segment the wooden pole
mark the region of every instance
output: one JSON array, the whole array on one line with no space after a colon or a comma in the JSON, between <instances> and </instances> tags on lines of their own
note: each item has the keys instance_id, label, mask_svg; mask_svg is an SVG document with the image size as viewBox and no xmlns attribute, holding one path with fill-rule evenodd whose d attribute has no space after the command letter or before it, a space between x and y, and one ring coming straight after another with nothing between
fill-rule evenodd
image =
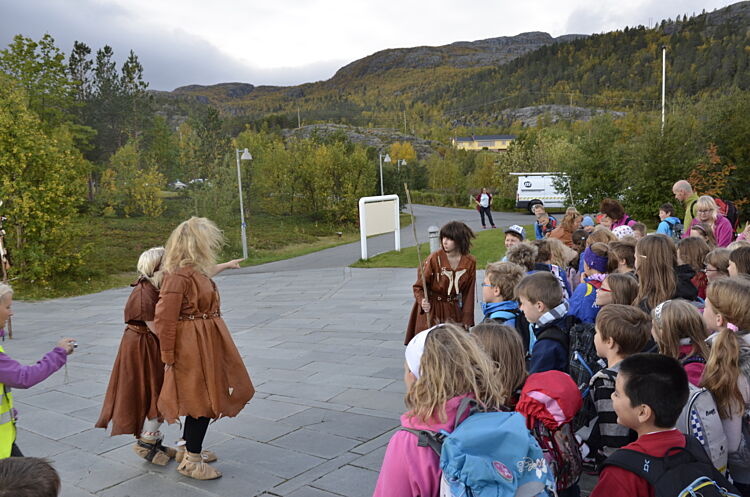
<instances>
[{"instance_id":1,"label":"wooden pole","mask_svg":"<svg viewBox=\"0 0 750 497\"><path fill-rule=\"evenodd\" d=\"M407 183L404 183L405 190L410 211L411 221L417 252L419 273L422 283L424 295L424 299L428 299L428 290L423 268L422 263L420 245L418 240L415 220L410 194ZM426 314L428 328L432 327L431 320L431 312L427 311ZM419 304L421 307L421 302Z\"/></svg>"}]
</instances>

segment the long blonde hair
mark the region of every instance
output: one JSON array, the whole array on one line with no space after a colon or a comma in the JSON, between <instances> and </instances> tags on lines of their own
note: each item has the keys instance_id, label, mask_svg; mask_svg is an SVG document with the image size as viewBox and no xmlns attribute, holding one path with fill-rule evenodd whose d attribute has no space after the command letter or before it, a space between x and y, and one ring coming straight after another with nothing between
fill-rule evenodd
<instances>
[{"instance_id":1,"label":"long blonde hair","mask_svg":"<svg viewBox=\"0 0 750 497\"><path fill-rule=\"evenodd\" d=\"M165 272L173 272L182 267L191 266L203 274L208 274L216 263L217 253L224 243L224 237L222 232L215 223L206 218L193 217L181 223L170 235L165 246L165 254L163 260L163 268Z\"/></svg>"},{"instance_id":2,"label":"long blonde hair","mask_svg":"<svg viewBox=\"0 0 750 497\"><path fill-rule=\"evenodd\" d=\"M568 265L577 255L577 252L564 244L562 241L556 238L548 238L547 240L551 256L551 263L565 269Z\"/></svg>"},{"instance_id":3,"label":"long blonde hair","mask_svg":"<svg viewBox=\"0 0 750 497\"><path fill-rule=\"evenodd\" d=\"M524 347L519 333L514 329L508 326L490 322L491 323L481 323L473 327L470 333L478 342L480 346L493 362L498 375L498 383L506 403L524 383L527 376Z\"/></svg>"},{"instance_id":4,"label":"long blonde hair","mask_svg":"<svg viewBox=\"0 0 750 497\"><path fill-rule=\"evenodd\" d=\"M441 422L447 422L447 414L445 408L447 401L456 396L470 394L481 404L488 408L500 408L505 400L496 378L495 369L490 358L481 349L477 341L457 325L446 324L431 330L425 342L424 351L420 361L420 377L411 386L405 396L405 403L410 409L410 416L415 417L425 423L435 419Z\"/></svg>"},{"instance_id":5,"label":"long blonde hair","mask_svg":"<svg viewBox=\"0 0 750 497\"><path fill-rule=\"evenodd\" d=\"M656 307L651 313L653 325L657 328L658 332L654 338L659 348L660 353L678 359L680 358L680 339L689 338L693 349L689 355L698 355L707 361L711 352L705 342L708 335L708 331L701 315L697 308L685 300L676 299L666 301Z\"/></svg>"},{"instance_id":6,"label":"long blonde hair","mask_svg":"<svg viewBox=\"0 0 750 497\"><path fill-rule=\"evenodd\" d=\"M739 327L741 331L736 333L725 327L721 329L718 335L713 341L709 358L703 373L701 385L711 391L716 401L720 416L725 419L734 415L741 414L744 407L744 399L738 387L738 380L740 373L740 350L743 346L740 337L746 334L750 323L750 310L746 304L750 299L750 283L742 278L722 278L711 283L708 287L706 297L712 307L727 321Z\"/></svg>"},{"instance_id":7,"label":"long blonde hair","mask_svg":"<svg viewBox=\"0 0 750 497\"><path fill-rule=\"evenodd\" d=\"M137 269L140 276L150 282L154 287L158 289L163 278L163 272L161 269L161 264L165 251L164 247L153 247L143 252L140 256L137 265Z\"/></svg>"},{"instance_id":8,"label":"long blonde hair","mask_svg":"<svg viewBox=\"0 0 750 497\"><path fill-rule=\"evenodd\" d=\"M675 269L677 265L676 250L674 243L670 238L662 234L654 234L643 238L636 244L636 272L639 278L639 290L634 304L638 305L645 299L648 309L652 309L660 303L673 297L677 288L677 280Z\"/></svg>"}]
</instances>

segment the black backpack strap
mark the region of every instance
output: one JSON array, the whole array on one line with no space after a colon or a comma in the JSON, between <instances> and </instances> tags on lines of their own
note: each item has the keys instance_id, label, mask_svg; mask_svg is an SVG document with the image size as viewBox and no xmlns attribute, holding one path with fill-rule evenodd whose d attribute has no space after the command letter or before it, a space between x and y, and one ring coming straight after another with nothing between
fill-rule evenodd
<instances>
[{"instance_id":1,"label":"black backpack strap","mask_svg":"<svg viewBox=\"0 0 750 497\"><path fill-rule=\"evenodd\" d=\"M680 361L683 366L690 364L697 363L705 364L706 363L706 359L701 356L697 355L693 355L693 356L688 357Z\"/></svg>"},{"instance_id":2,"label":"black backpack strap","mask_svg":"<svg viewBox=\"0 0 750 497\"><path fill-rule=\"evenodd\" d=\"M440 457L442 446L445 436L441 433L425 430L419 430L402 427L399 429L414 434L418 439L418 446L423 447L429 447Z\"/></svg>"},{"instance_id":3,"label":"black backpack strap","mask_svg":"<svg viewBox=\"0 0 750 497\"><path fill-rule=\"evenodd\" d=\"M455 430L463 419L465 414L467 414L466 418L479 410L479 406L478 402L474 399L470 397L464 397L461 401L458 407L456 412L456 416L454 422L454 426L453 430Z\"/></svg>"},{"instance_id":4,"label":"black backpack strap","mask_svg":"<svg viewBox=\"0 0 750 497\"><path fill-rule=\"evenodd\" d=\"M541 331L543 332L537 337L536 343L543 340L552 340L556 341L565 347L566 351L570 350L569 349L570 339L569 334L558 327L554 326Z\"/></svg>"},{"instance_id":5,"label":"black backpack strap","mask_svg":"<svg viewBox=\"0 0 750 497\"><path fill-rule=\"evenodd\" d=\"M665 471L664 462L663 458L652 457L644 453L628 449L618 449L604 461L603 466L614 466L622 468L639 476L646 480L650 485L655 486L657 481Z\"/></svg>"}]
</instances>

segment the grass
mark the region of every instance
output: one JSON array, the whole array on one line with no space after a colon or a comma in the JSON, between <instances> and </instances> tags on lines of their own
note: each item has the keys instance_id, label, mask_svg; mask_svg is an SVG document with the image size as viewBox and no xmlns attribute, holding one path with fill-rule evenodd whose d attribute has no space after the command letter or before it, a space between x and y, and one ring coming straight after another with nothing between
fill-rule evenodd
<instances>
[{"instance_id":1,"label":"grass","mask_svg":"<svg viewBox=\"0 0 750 497\"><path fill-rule=\"evenodd\" d=\"M477 237L473 242L471 253L477 260L477 269L483 269L488 263L498 261L505 255L504 234L501 229L491 229L478 232ZM367 260L360 260L350 267L363 268L375 268L392 267L417 268L417 252L416 247L403 248L400 252L392 251L377 255ZM428 243L421 243L420 248L423 261L430 252ZM525 225L526 233L533 232L533 225Z\"/></svg>"},{"instance_id":2,"label":"grass","mask_svg":"<svg viewBox=\"0 0 750 497\"><path fill-rule=\"evenodd\" d=\"M137 259L142 252L151 247L164 245L171 231L184 219L177 213L179 209L170 209L171 214L158 218L135 217L131 218L108 218L83 215L76 220L77 227L85 234L80 240L81 247L89 247L83 266L74 274L69 274L53 279L43 286L37 282L13 282L16 298L30 300L76 296L126 286L135 280ZM298 256L359 240L359 232L357 226L346 226L338 227L301 217L275 216L254 214L247 219L249 256L242 266L251 266ZM222 261L241 257L240 232L239 226L225 229L228 245L220 256ZM402 227L408 225L410 221L409 215L401 214Z\"/></svg>"}]
</instances>

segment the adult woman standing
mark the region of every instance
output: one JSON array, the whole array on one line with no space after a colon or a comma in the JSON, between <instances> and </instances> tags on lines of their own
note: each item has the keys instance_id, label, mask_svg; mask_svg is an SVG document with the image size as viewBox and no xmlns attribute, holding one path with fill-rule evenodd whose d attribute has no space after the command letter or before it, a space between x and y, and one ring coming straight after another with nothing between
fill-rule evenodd
<instances>
[{"instance_id":1,"label":"adult woman standing","mask_svg":"<svg viewBox=\"0 0 750 497\"><path fill-rule=\"evenodd\" d=\"M727 247L733 240L733 229L731 223L727 218L720 214L716 203L712 197L705 195L700 197L695 204L696 210L696 216L691 223L691 227L703 223L710 227L712 231L718 247Z\"/></svg>"},{"instance_id":2,"label":"adult woman standing","mask_svg":"<svg viewBox=\"0 0 750 497\"><path fill-rule=\"evenodd\" d=\"M485 214L492 228L496 228L491 214L492 196L488 191L487 188L483 187L480 193L475 198L476 207L480 214L483 229L486 228Z\"/></svg>"},{"instance_id":3,"label":"adult woman standing","mask_svg":"<svg viewBox=\"0 0 750 497\"><path fill-rule=\"evenodd\" d=\"M155 314L155 329L160 341L162 361L165 365L164 381L158 403L159 411L168 422L175 422L181 416L186 416L183 434L187 452L177 469L182 475L201 480L218 478L222 474L202 460L202 445L210 420L237 415L254 394L254 388L241 357L221 316L219 294L210 276L215 265L217 252L223 243L223 234L214 223L205 218L193 217L178 226L171 234L165 247L164 266L165 273Z\"/></svg>"},{"instance_id":4,"label":"adult woman standing","mask_svg":"<svg viewBox=\"0 0 750 497\"><path fill-rule=\"evenodd\" d=\"M606 198L600 202L600 211L608 218L601 221L602 224L609 224L610 229L614 230L617 227L625 225L632 227L637 222L626 214L622 205L617 200Z\"/></svg>"}]
</instances>

